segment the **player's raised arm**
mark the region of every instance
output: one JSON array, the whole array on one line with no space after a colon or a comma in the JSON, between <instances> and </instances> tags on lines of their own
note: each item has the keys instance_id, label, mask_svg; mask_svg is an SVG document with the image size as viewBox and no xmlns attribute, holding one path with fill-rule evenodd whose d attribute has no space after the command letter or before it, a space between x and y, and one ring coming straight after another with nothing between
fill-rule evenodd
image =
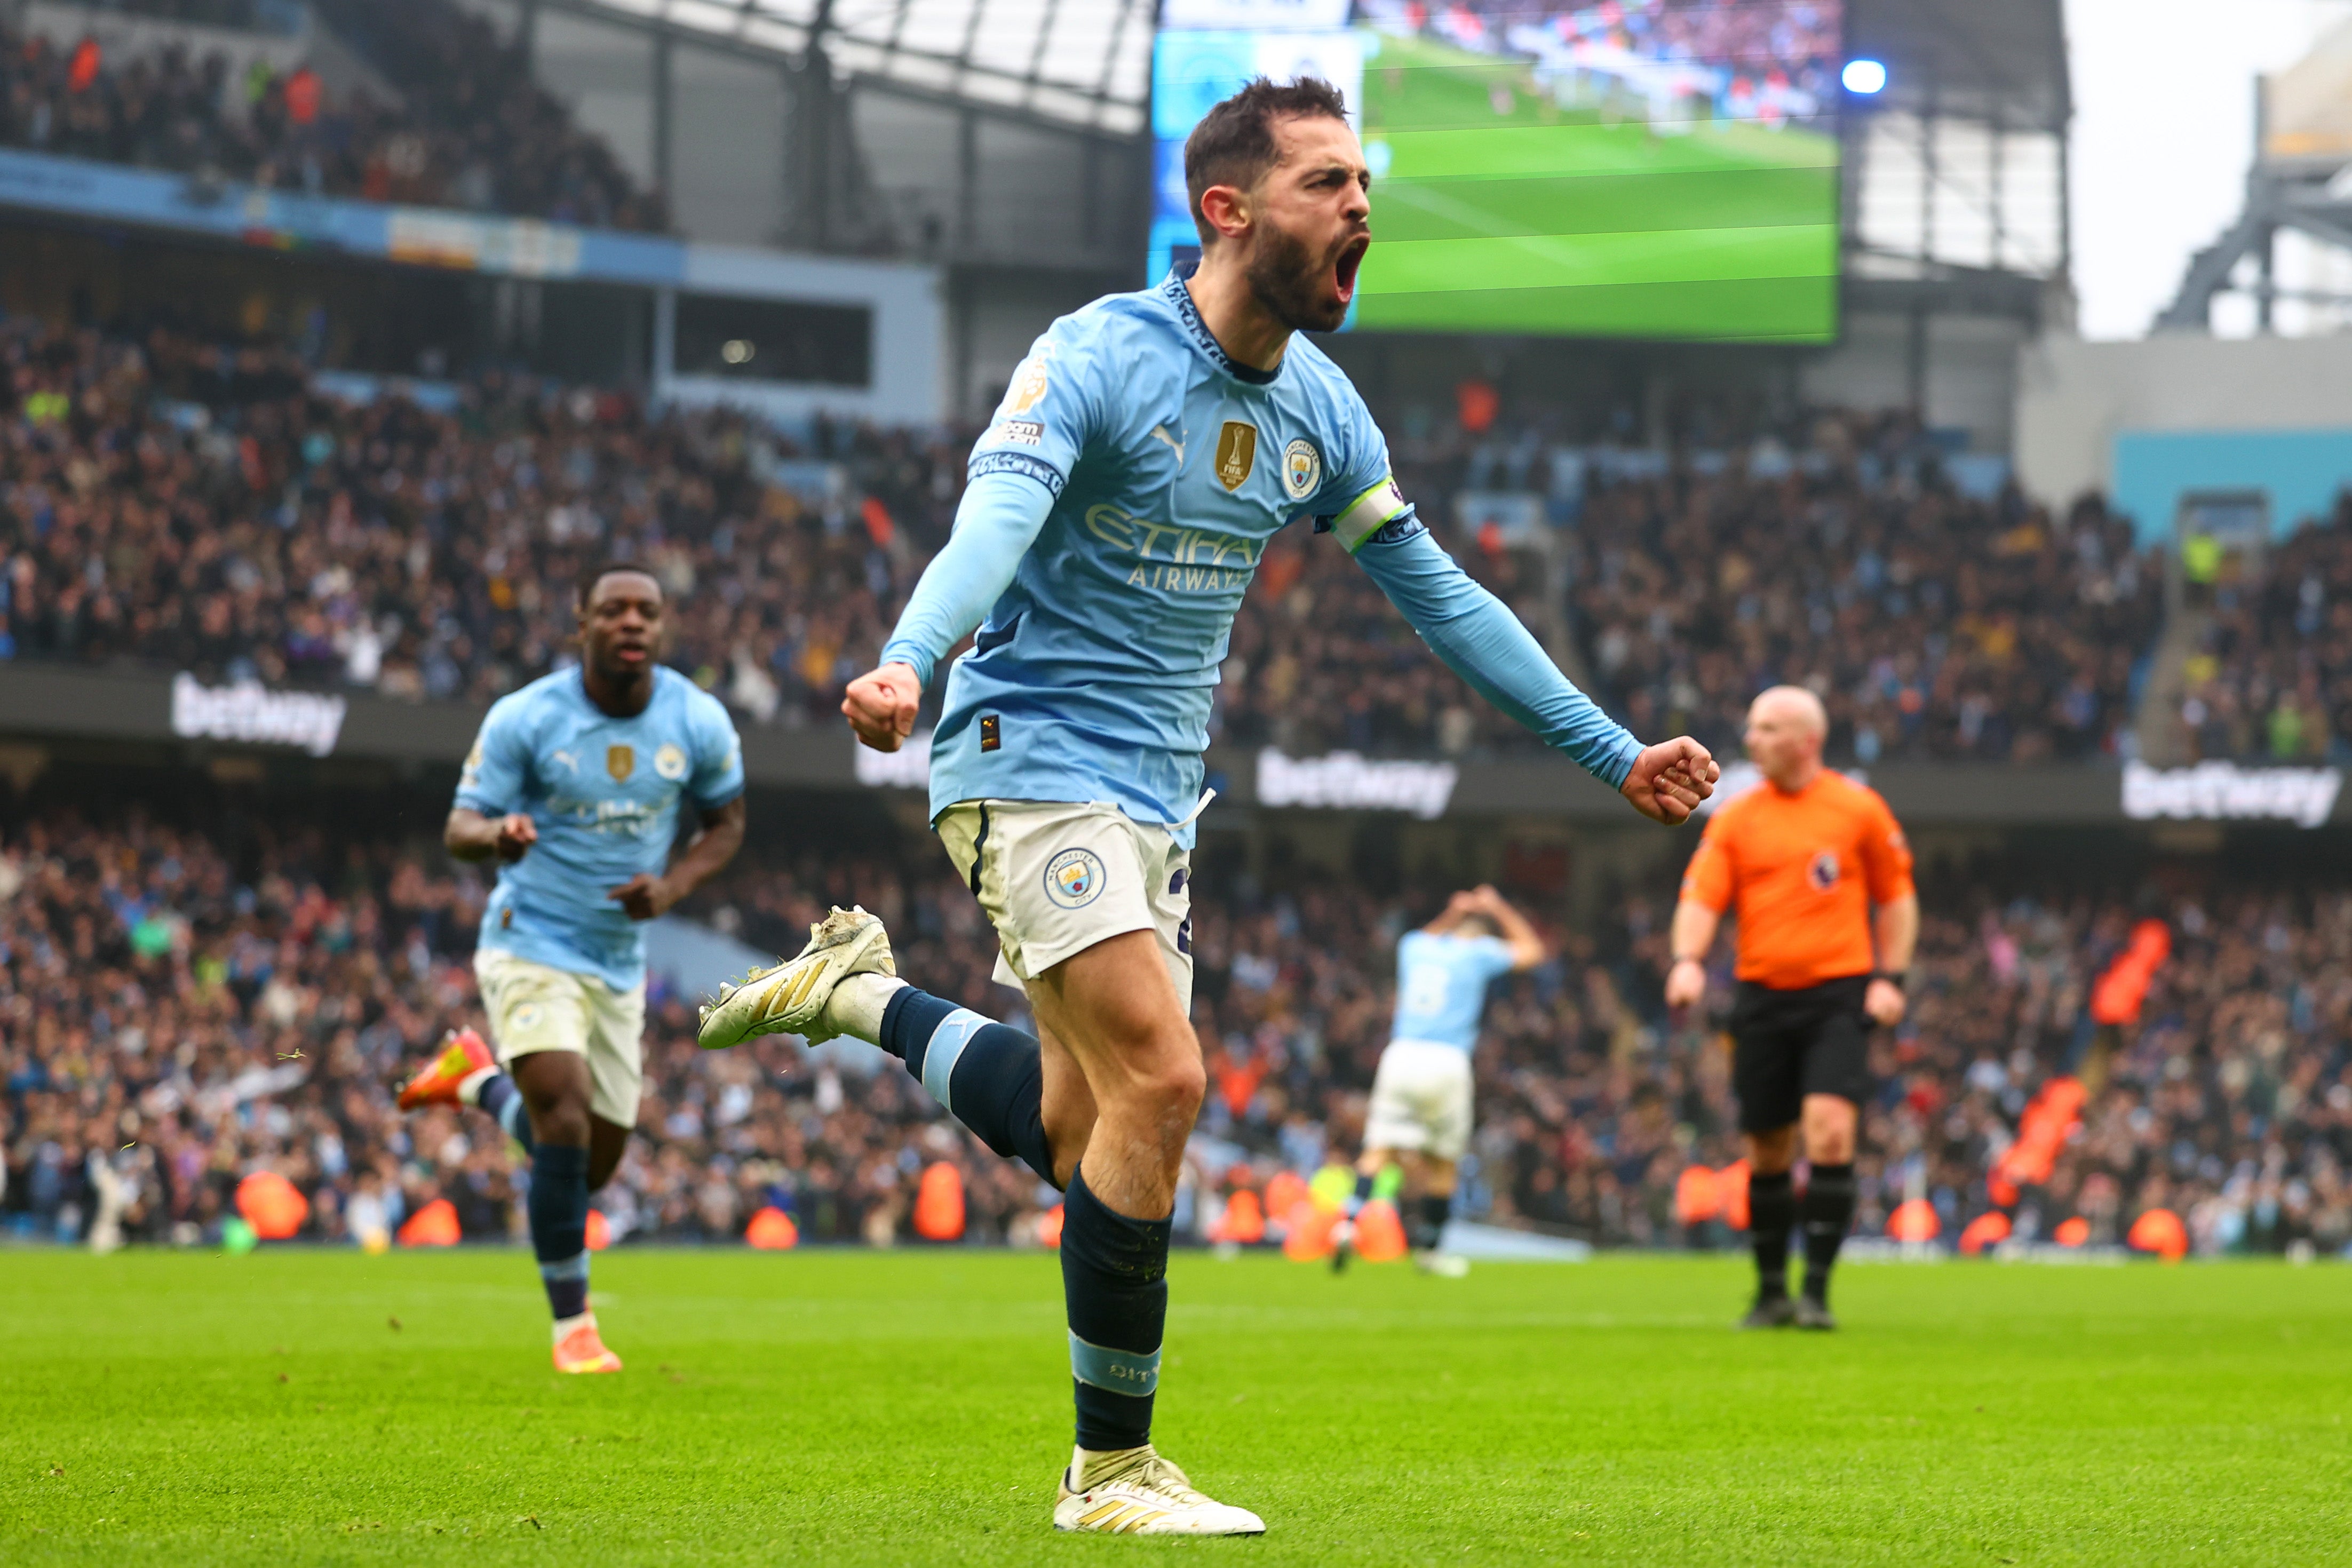
<instances>
[{"instance_id":1,"label":"player's raised arm","mask_svg":"<svg viewBox=\"0 0 2352 1568\"><path fill-rule=\"evenodd\" d=\"M1673 826L1684 821L1712 791L1719 770L1706 748L1686 737L1645 747L1567 679L1507 606L1465 573L1417 521L1389 482L1339 520L1342 541L1436 654L1492 704L1617 789L1643 815ZM1393 508L1385 518L1360 511L1366 502L1384 499Z\"/></svg>"},{"instance_id":2,"label":"player's raised arm","mask_svg":"<svg viewBox=\"0 0 2352 1568\"><path fill-rule=\"evenodd\" d=\"M1515 972L1531 969L1545 962L1550 954L1536 927L1492 886L1481 884L1472 894L1478 911L1493 920L1511 951L1512 968Z\"/></svg>"},{"instance_id":3,"label":"player's raised arm","mask_svg":"<svg viewBox=\"0 0 2352 1568\"><path fill-rule=\"evenodd\" d=\"M1023 555L1038 536L1055 497L1042 481L1027 473L995 470L972 478L960 505L950 540L925 570L874 670L850 683L841 709L862 742L877 750L894 751L911 732L922 694L941 658L976 628L1012 582Z\"/></svg>"}]
</instances>

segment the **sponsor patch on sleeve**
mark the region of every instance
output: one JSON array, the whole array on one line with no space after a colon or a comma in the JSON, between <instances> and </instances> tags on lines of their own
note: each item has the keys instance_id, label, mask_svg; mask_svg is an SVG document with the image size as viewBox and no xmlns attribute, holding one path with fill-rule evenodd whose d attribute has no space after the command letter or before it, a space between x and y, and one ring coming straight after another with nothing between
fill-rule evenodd
<instances>
[{"instance_id":1,"label":"sponsor patch on sleeve","mask_svg":"<svg viewBox=\"0 0 2352 1568\"><path fill-rule=\"evenodd\" d=\"M1058 499L1066 483L1066 476L1042 457L1013 451L996 450L975 453L969 465L968 477L976 479L986 474L1003 472L1022 474L1038 482Z\"/></svg>"}]
</instances>

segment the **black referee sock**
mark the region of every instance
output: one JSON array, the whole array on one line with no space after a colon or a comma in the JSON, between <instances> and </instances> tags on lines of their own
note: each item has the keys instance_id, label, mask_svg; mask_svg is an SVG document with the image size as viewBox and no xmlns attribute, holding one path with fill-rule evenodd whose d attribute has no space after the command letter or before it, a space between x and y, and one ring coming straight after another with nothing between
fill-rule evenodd
<instances>
[{"instance_id":1,"label":"black referee sock","mask_svg":"<svg viewBox=\"0 0 2352 1568\"><path fill-rule=\"evenodd\" d=\"M1060 1249L1073 1374L1076 1446L1095 1452L1136 1448L1149 1441L1167 1307L1165 1275L1171 1228L1170 1219L1139 1220L1118 1214L1101 1203L1086 1186L1081 1172L1074 1172L1067 1192Z\"/></svg>"},{"instance_id":2,"label":"black referee sock","mask_svg":"<svg viewBox=\"0 0 2352 1568\"><path fill-rule=\"evenodd\" d=\"M1806 1265L1803 1295L1817 1303L1825 1304L1831 1272L1854 1213L1858 1192L1852 1162L1841 1166L1813 1165L1801 1210L1805 1240Z\"/></svg>"},{"instance_id":3,"label":"black referee sock","mask_svg":"<svg viewBox=\"0 0 2352 1568\"><path fill-rule=\"evenodd\" d=\"M1796 1207L1791 1176L1785 1171L1772 1175L1751 1175L1748 1190L1751 1243L1758 1270L1759 1300L1784 1297L1787 1292L1787 1262L1790 1230L1795 1218Z\"/></svg>"},{"instance_id":4,"label":"black referee sock","mask_svg":"<svg viewBox=\"0 0 2352 1568\"><path fill-rule=\"evenodd\" d=\"M1039 1041L1031 1036L908 986L895 991L885 1009L877 1044L902 1061L929 1093L1001 1157L1019 1156L1049 1185L1055 1182L1051 1148L1042 1124L1042 1074Z\"/></svg>"}]
</instances>

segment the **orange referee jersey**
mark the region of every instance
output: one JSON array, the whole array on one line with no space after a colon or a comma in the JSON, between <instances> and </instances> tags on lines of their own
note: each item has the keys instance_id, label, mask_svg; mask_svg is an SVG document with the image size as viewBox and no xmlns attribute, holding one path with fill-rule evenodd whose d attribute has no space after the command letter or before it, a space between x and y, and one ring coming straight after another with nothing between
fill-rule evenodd
<instances>
[{"instance_id":1,"label":"orange referee jersey","mask_svg":"<svg viewBox=\"0 0 2352 1568\"><path fill-rule=\"evenodd\" d=\"M1738 977L1776 989L1793 989L1871 972L1874 963L1870 910L1913 892L1912 856L1901 829L1881 797L1866 787L1826 768L1801 790L1788 794L1768 781L1714 812L1684 875L1680 896L1721 914L1731 909L1738 919Z\"/></svg>"}]
</instances>

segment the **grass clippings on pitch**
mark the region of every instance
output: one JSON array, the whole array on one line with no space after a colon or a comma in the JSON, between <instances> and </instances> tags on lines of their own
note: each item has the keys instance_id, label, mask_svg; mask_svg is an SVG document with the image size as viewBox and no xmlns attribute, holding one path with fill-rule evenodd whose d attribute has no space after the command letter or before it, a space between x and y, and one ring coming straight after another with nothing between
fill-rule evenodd
<instances>
[{"instance_id":1,"label":"grass clippings on pitch","mask_svg":"<svg viewBox=\"0 0 2352 1568\"><path fill-rule=\"evenodd\" d=\"M1737 1260L1607 1258L1588 1266L1486 1265L1459 1283L1360 1266L1343 1278L1272 1259L1177 1260L1159 1437L1209 1492L1263 1512L1271 1531L1256 1542L1152 1542L1053 1537L1047 1510L1067 1445L1066 1364L1055 1260L1036 1254L618 1250L596 1262L601 1317L630 1369L619 1377L557 1379L529 1258L521 1250L389 1255L269 1249L254 1256L0 1252L0 1560L11 1563L903 1563L1091 1562L1175 1550L1280 1563L2352 1563L2352 1268L2250 1264L2168 1268L1849 1267L1840 1277L1841 1334L1733 1333L1748 1281Z\"/></svg>"}]
</instances>

